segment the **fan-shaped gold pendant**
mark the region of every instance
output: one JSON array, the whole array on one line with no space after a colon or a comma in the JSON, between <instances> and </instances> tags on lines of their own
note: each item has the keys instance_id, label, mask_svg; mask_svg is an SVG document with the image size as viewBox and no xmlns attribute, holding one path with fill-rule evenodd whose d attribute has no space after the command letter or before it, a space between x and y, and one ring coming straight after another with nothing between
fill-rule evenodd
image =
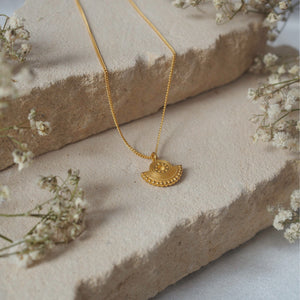
<instances>
[{"instance_id":1,"label":"fan-shaped gold pendant","mask_svg":"<svg viewBox=\"0 0 300 300\"><path fill-rule=\"evenodd\" d=\"M148 171L141 173L141 177L148 183L152 185L161 187L165 187L173 185L179 181L182 175L183 170L181 165L173 165L167 161L163 160L156 159L156 155L155 158L151 164Z\"/></svg>"}]
</instances>

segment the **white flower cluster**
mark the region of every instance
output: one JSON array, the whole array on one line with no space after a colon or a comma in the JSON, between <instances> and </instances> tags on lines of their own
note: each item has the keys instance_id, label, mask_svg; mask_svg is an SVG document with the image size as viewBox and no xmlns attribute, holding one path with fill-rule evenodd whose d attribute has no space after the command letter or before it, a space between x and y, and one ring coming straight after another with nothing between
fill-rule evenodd
<instances>
[{"instance_id":1,"label":"white flower cluster","mask_svg":"<svg viewBox=\"0 0 300 300\"><path fill-rule=\"evenodd\" d=\"M239 13L257 13L265 15L264 26L269 29L268 36L270 40L274 40L282 30L284 26L280 29L278 29L278 22L281 21L286 22L291 12L299 3L294 3L290 0L282 1L260 0L251 0L247 1L243 0L211 0L216 10L216 24L222 24L232 19ZM171 3L176 7L181 8L185 8L190 6L197 7L206 2L205 0L176 0Z\"/></svg>"},{"instance_id":2,"label":"white flower cluster","mask_svg":"<svg viewBox=\"0 0 300 300\"><path fill-rule=\"evenodd\" d=\"M48 135L50 134L52 129L51 128L50 123L46 121L37 121L35 120L36 116L36 112L35 109L31 109L31 110L28 116L28 119L30 122L31 129L34 130L36 129L39 135L44 136Z\"/></svg>"},{"instance_id":3,"label":"white flower cluster","mask_svg":"<svg viewBox=\"0 0 300 300\"><path fill-rule=\"evenodd\" d=\"M299 190L294 190L292 194L291 193L290 204L293 211L298 211L300 208L300 190L298 189Z\"/></svg>"},{"instance_id":4,"label":"white flower cluster","mask_svg":"<svg viewBox=\"0 0 300 300\"><path fill-rule=\"evenodd\" d=\"M300 190L298 189L299 190L294 190L290 198L290 205L291 209L285 209L279 208L277 213L273 221L273 227L278 230L285 230L284 235L285 238L291 243L300 238L300 221L299 217L300 203Z\"/></svg>"},{"instance_id":5,"label":"white flower cluster","mask_svg":"<svg viewBox=\"0 0 300 300\"><path fill-rule=\"evenodd\" d=\"M31 164L33 157L33 153L30 151L23 151L19 149L15 149L12 153L14 164L15 162L18 166L18 170L20 171L25 168L26 168Z\"/></svg>"},{"instance_id":6,"label":"white flower cluster","mask_svg":"<svg viewBox=\"0 0 300 300\"><path fill-rule=\"evenodd\" d=\"M287 220L291 220L293 216L292 211L290 210L279 209L278 213L275 217L273 223L274 228L278 230L283 230L284 228L284 224Z\"/></svg>"},{"instance_id":7,"label":"white flower cluster","mask_svg":"<svg viewBox=\"0 0 300 300\"><path fill-rule=\"evenodd\" d=\"M9 132L5 135L3 135L2 138L7 138L17 145L17 148L13 150L12 155L14 163L18 165L18 170L20 171L26 168L30 165L32 161L34 156L32 152L26 148L29 146L25 143L23 143L9 133L10 131L14 131L20 133L24 132L24 127L20 126L11 126L4 128L2 128L2 132ZM37 121L35 120L36 116L36 111L32 108L28 116L30 124L32 130L37 130L38 134L42 136L48 135L51 131L51 127L49 122Z\"/></svg>"},{"instance_id":8,"label":"white flower cluster","mask_svg":"<svg viewBox=\"0 0 300 300\"><path fill-rule=\"evenodd\" d=\"M32 216L40 218L39 222L25 235L24 239L15 242L9 247L10 251L4 254L2 249L0 249L0 257L11 256L16 263L20 266L27 267L40 260L58 243L67 243L77 238L82 233L85 228L85 219L87 203L85 199L82 189L78 187L80 179L78 170L74 171L70 169L66 180L62 180L60 185L57 176L51 176L41 177L39 184L40 187L47 190L53 194L53 197L24 214L24 216Z\"/></svg>"},{"instance_id":9,"label":"white flower cluster","mask_svg":"<svg viewBox=\"0 0 300 300\"><path fill-rule=\"evenodd\" d=\"M12 152L13 162L18 165L18 170L20 171L30 165L32 161L34 156L32 152L28 149L28 145L19 141L15 136L10 134L10 130L20 134L28 127L24 127L21 125L17 126L12 126L1 128L2 133L7 132L6 134L3 134L1 138L6 138L15 144L16 144L17 148ZM36 115L36 111L32 108L28 116L30 124L30 129L37 130L38 134L42 136L47 136L51 131L51 127L49 122L39 121L35 121Z\"/></svg>"},{"instance_id":10,"label":"white flower cluster","mask_svg":"<svg viewBox=\"0 0 300 300\"><path fill-rule=\"evenodd\" d=\"M25 61L27 56L31 49L30 44L23 42L30 38L29 31L25 29L23 24L24 20L17 17L14 15L11 17L5 16L6 20L2 28L0 25L0 52L3 52L8 58L20 61Z\"/></svg>"},{"instance_id":11,"label":"white flower cluster","mask_svg":"<svg viewBox=\"0 0 300 300\"><path fill-rule=\"evenodd\" d=\"M194 6L194 7L198 6L201 2L204 2L204 0L174 0L172 3L175 7L182 8L190 6Z\"/></svg>"},{"instance_id":12,"label":"white flower cluster","mask_svg":"<svg viewBox=\"0 0 300 300\"><path fill-rule=\"evenodd\" d=\"M268 83L261 85L256 89L248 88L248 99L253 102L260 104L261 113L253 115L250 119L251 122L258 124L258 128L252 138L254 142L260 141L267 142L271 142L274 146L279 148L288 149L292 151L299 152L299 99L300 101L299 81L300 77L298 63L299 58L285 62L275 54L267 53L262 59L256 58L251 71L258 73L264 73L269 74Z\"/></svg>"},{"instance_id":13,"label":"white flower cluster","mask_svg":"<svg viewBox=\"0 0 300 300\"><path fill-rule=\"evenodd\" d=\"M293 243L298 239L300 238L300 224L299 222L297 223L293 223L286 229L284 233L284 237L291 243Z\"/></svg>"},{"instance_id":14,"label":"white flower cluster","mask_svg":"<svg viewBox=\"0 0 300 300\"><path fill-rule=\"evenodd\" d=\"M217 11L216 14L216 22L217 24L221 24L225 22L234 17L234 15L238 13L239 11L243 11L246 12L246 6L244 2L242 1L220 0L212 0L213 4ZM194 7L198 7L201 4L207 2L204 0L176 0L171 3L176 7L181 8L186 8L190 6Z\"/></svg>"}]
</instances>

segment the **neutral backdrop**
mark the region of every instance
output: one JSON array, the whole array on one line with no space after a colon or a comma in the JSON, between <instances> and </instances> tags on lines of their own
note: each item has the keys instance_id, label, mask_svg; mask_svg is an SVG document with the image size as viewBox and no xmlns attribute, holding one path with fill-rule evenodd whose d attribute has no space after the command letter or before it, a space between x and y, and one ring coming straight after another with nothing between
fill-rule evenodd
<instances>
[{"instance_id":1,"label":"neutral backdrop","mask_svg":"<svg viewBox=\"0 0 300 300\"><path fill-rule=\"evenodd\" d=\"M234 250L228 252L216 261L212 262L198 271L191 274L175 284L169 287L154 298L154 300L228 300L258 300L262 299L267 300L300 300L300 258L299 243L289 244L283 237L282 232L279 232L272 228L269 228L259 233L251 240ZM275 45L287 44L299 49L299 11L295 11L279 39L276 41ZM10 15L19 7L23 4L24 0L0 0L0 13L4 13Z\"/></svg>"}]
</instances>

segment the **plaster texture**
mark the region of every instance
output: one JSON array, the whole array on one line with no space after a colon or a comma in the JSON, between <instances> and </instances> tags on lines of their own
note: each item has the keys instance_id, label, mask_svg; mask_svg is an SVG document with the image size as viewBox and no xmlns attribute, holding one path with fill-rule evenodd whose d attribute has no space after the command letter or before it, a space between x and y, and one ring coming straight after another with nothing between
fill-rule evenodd
<instances>
[{"instance_id":1,"label":"plaster texture","mask_svg":"<svg viewBox=\"0 0 300 300\"><path fill-rule=\"evenodd\" d=\"M26 91L26 95L12 102L6 113L4 122L9 125L12 121L21 123L27 120L27 116L31 108L35 108L41 115L41 119L50 121L53 128L50 138L44 139L37 136L32 137L30 132L24 138L31 150L37 155L50 151L108 129L114 127L106 96L102 69L98 61L85 27L74 1L48 0L26 0L24 6L17 11L17 15L25 18L27 27L31 33L32 52L27 60L37 76L33 82L25 85L20 83L19 87ZM178 55L168 103L174 103L234 80L247 70L257 52L261 51L265 44L265 33L261 25L262 18L256 15L240 16L227 24L220 26L215 24L215 9L210 5L203 4L201 11L193 9L180 10L172 6L170 1L160 0L154 1L136 0L137 4L174 47ZM130 5L128 1L120 0L86 0L82 3L110 73L112 95L118 120L122 124L155 113L163 104L171 60L170 51ZM0 151L0 170L12 164L10 141L4 141Z\"/></svg>"},{"instance_id":2,"label":"plaster texture","mask_svg":"<svg viewBox=\"0 0 300 300\"><path fill-rule=\"evenodd\" d=\"M257 232L271 225L273 216L266 209L266 205L288 204L290 193L299 185L299 172L295 160L296 156L265 144L254 145L250 137L256 128L248 120L250 115L260 109L246 99L248 86L256 86L258 79L247 75L233 83L214 90L168 108L158 156L175 164L183 164L184 174L181 182L169 188L152 187L142 180L139 173L148 169L149 162L136 156L125 147L115 130L110 130L72 145L36 158L33 166L20 173L13 167L0 173L0 182L10 186L13 199L0 207L3 212L16 212L26 210L48 196L34 185L38 175L58 174L63 177L69 167L80 168L82 177L81 185L89 202L89 212L86 232L76 241L64 246L58 246L48 259L29 269L19 269L8 260L0 260L0 298L4 300L25 299L77 299L119 299L148 299L171 284L253 237ZM161 113L121 126L127 137L139 150L150 152L154 146ZM0 219L1 232L17 240L32 225L29 220L15 222L11 219Z\"/></svg>"}]
</instances>

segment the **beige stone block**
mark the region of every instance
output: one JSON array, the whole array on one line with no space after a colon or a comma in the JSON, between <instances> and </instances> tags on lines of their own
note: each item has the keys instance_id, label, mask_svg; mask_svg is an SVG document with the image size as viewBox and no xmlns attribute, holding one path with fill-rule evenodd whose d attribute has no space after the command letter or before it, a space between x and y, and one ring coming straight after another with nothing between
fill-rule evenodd
<instances>
[{"instance_id":1,"label":"beige stone block","mask_svg":"<svg viewBox=\"0 0 300 300\"><path fill-rule=\"evenodd\" d=\"M48 0L26 0L25 5L17 11L18 15L25 18L27 27L31 33L32 51L28 60L36 74L36 78L31 84L20 86L28 91L27 95L11 102L10 108L6 114L5 123L26 121L30 108L36 108L44 120L49 120L54 128L52 134L48 138L32 137L30 133L24 137L33 152L37 155L50 151L108 129L114 126L106 97L103 73L80 15L74 1ZM180 10L172 6L170 1L162 0L153 1L137 0L138 5L174 47L178 55L168 103L175 103L202 92L227 83L239 77L250 65L254 56L265 45L265 35L261 25L261 17L257 15L240 16L227 24L220 26L215 24L215 11L211 4L203 5L201 11L193 9ZM151 29L132 8L128 1L120 0L86 0L82 2L93 31L110 72L112 96L119 123L125 123L154 113L162 107L171 60L171 53ZM0 148L0 170L12 164L10 143L3 142Z\"/></svg>"},{"instance_id":2,"label":"beige stone block","mask_svg":"<svg viewBox=\"0 0 300 300\"><path fill-rule=\"evenodd\" d=\"M159 155L172 163L184 165L184 176L179 184L166 188L153 187L142 180L139 173L148 169L149 162L136 156L125 147L115 130L110 130L85 140L37 158L32 166L18 174L16 167L0 172L0 183L10 185L13 199L1 207L1 211L10 212L22 211L45 199L46 195L34 185L38 175L58 174L64 176L68 168L80 168L82 177L82 185L90 205L87 220L87 231L77 240L67 245L57 247L48 259L29 269L19 269L6 260L0 260L0 298L4 300L34 299L95 299L99 300L124 299L148 299L171 284L253 237L257 232L271 225L273 216L266 209L267 205L274 205L278 203L288 204L290 194L298 185L298 170L293 160L297 157L286 151L276 149L266 144L253 145L251 137L256 127L248 121L248 117L260 109L246 99L247 88L257 84L256 79L247 75L231 84L169 107L167 111L166 125L163 131ZM121 126L129 139L140 150L150 152L154 144L160 117L159 113ZM1 232L18 240L31 225L28 220L0 219Z\"/></svg>"}]
</instances>

